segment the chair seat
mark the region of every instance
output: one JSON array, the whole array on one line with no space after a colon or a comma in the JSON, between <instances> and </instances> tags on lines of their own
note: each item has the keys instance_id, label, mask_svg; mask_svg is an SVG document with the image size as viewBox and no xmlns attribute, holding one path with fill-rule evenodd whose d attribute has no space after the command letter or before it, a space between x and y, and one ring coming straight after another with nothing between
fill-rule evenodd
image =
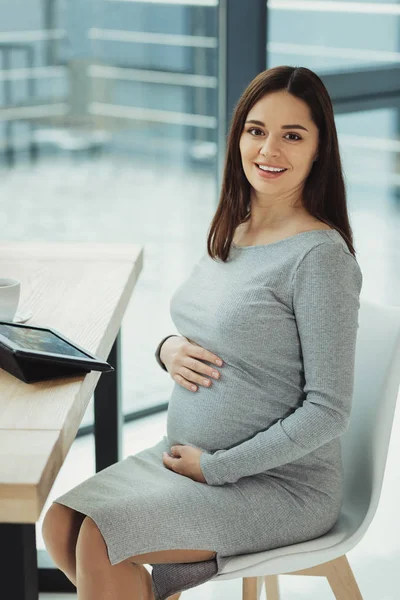
<instances>
[{"instance_id":1,"label":"chair seat","mask_svg":"<svg viewBox=\"0 0 400 600\"><path fill-rule=\"evenodd\" d=\"M214 576L212 580L222 580L243 577L265 576L278 574L282 574L312 567L334 559L342 555L355 546L364 533L360 527L365 517L365 511L360 512L360 507L355 505L349 505L343 507L339 519L331 530L325 534L317 538L303 542L262 552L235 556L224 567L219 574Z\"/></svg>"}]
</instances>

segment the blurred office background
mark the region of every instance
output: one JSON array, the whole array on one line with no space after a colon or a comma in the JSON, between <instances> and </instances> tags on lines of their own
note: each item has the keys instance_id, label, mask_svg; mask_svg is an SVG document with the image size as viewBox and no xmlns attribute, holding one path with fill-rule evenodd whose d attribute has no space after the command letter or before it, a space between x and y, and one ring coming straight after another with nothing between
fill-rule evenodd
<instances>
[{"instance_id":1,"label":"blurred office background","mask_svg":"<svg viewBox=\"0 0 400 600\"><path fill-rule=\"evenodd\" d=\"M266 68L286 64L311 68L325 81L333 101L348 194L348 202L358 259L364 275L363 296L382 303L399 304L400 146L400 4L396 1L375 1L247 0L4 0L1 4L0 39L0 220L2 240L127 242L144 245L144 267L122 325L122 377L124 417L124 456L156 443L164 433L169 394L174 382L155 362L154 351L161 337L176 332L169 313L170 297L205 250L207 231L217 204L225 138L233 105L252 78ZM349 555L365 599L395 600L395 556L399 558L400 545L385 519L400 498L390 468L397 436L395 423L386 481L386 510L381 509L365 541ZM56 481L46 508L56 496L94 473L92 398L78 436ZM184 593L188 600L207 597L240 598L240 581L207 585ZM289 577L282 590L297 590L297 598L331 598L331 592L321 582ZM383 527L385 542L373 543ZM367 565L374 560L374 582ZM44 548L38 523L38 548Z\"/></svg>"}]
</instances>

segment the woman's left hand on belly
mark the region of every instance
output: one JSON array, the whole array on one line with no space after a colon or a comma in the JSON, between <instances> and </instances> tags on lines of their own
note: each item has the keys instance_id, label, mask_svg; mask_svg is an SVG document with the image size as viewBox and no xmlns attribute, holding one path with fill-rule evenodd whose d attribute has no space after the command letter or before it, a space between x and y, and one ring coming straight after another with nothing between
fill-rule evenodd
<instances>
[{"instance_id":1,"label":"woman's left hand on belly","mask_svg":"<svg viewBox=\"0 0 400 600\"><path fill-rule=\"evenodd\" d=\"M172 456L165 452L163 454L163 464L171 470L199 482L206 483L206 480L203 475L200 465L200 457L203 451L188 445L176 445L171 447L171 452Z\"/></svg>"}]
</instances>

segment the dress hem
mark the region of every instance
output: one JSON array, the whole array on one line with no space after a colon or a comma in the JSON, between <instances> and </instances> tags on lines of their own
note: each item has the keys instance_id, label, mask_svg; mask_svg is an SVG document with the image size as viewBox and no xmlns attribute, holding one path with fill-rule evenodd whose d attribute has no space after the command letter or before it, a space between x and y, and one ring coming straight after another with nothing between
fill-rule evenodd
<instances>
[{"instance_id":1,"label":"dress hem","mask_svg":"<svg viewBox=\"0 0 400 600\"><path fill-rule=\"evenodd\" d=\"M130 555L126 556L117 554L112 548L108 538L111 533L111 529L106 527L104 523L100 524L95 515L91 514L87 509L82 509L79 504L72 501L63 500L59 499L54 500L54 502L68 507L76 511L84 514L93 520L98 528L103 538L107 548L108 557L111 565L113 566L125 560L131 556L139 556L151 552L174 550L202 550L216 552L216 556L208 560L216 560L217 564L219 564L218 552L209 548L200 548L197 546L192 547L188 546L182 547L182 545L177 546L175 545L169 545L165 547L150 547L142 549L138 552L133 551ZM208 561L200 561L204 563ZM152 563L144 563L148 565Z\"/></svg>"}]
</instances>

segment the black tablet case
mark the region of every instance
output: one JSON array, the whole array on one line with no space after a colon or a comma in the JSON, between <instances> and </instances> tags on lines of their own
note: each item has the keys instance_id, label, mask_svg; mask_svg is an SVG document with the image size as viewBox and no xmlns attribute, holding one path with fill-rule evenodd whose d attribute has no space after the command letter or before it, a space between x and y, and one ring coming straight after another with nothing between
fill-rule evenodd
<instances>
[{"instance_id":1,"label":"black tablet case","mask_svg":"<svg viewBox=\"0 0 400 600\"><path fill-rule=\"evenodd\" d=\"M32 383L54 379L84 375L88 373L92 370L99 370L96 365L92 365L94 367L69 364L64 360L60 358L59 362L56 358L38 357L30 357L19 354L0 342L0 367L16 377L26 383ZM104 372L116 372L110 365L110 370Z\"/></svg>"},{"instance_id":2,"label":"black tablet case","mask_svg":"<svg viewBox=\"0 0 400 600\"><path fill-rule=\"evenodd\" d=\"M19 356L11 353L9 349L5 347L0 342L0 367L26 383L31 383L53 379L80 375L88 373L91 369L87 369L74 365L68 365L64 363L56 363L54 360L50 361L42 358L38 358Z\"/></svg>"}]
</instances>

